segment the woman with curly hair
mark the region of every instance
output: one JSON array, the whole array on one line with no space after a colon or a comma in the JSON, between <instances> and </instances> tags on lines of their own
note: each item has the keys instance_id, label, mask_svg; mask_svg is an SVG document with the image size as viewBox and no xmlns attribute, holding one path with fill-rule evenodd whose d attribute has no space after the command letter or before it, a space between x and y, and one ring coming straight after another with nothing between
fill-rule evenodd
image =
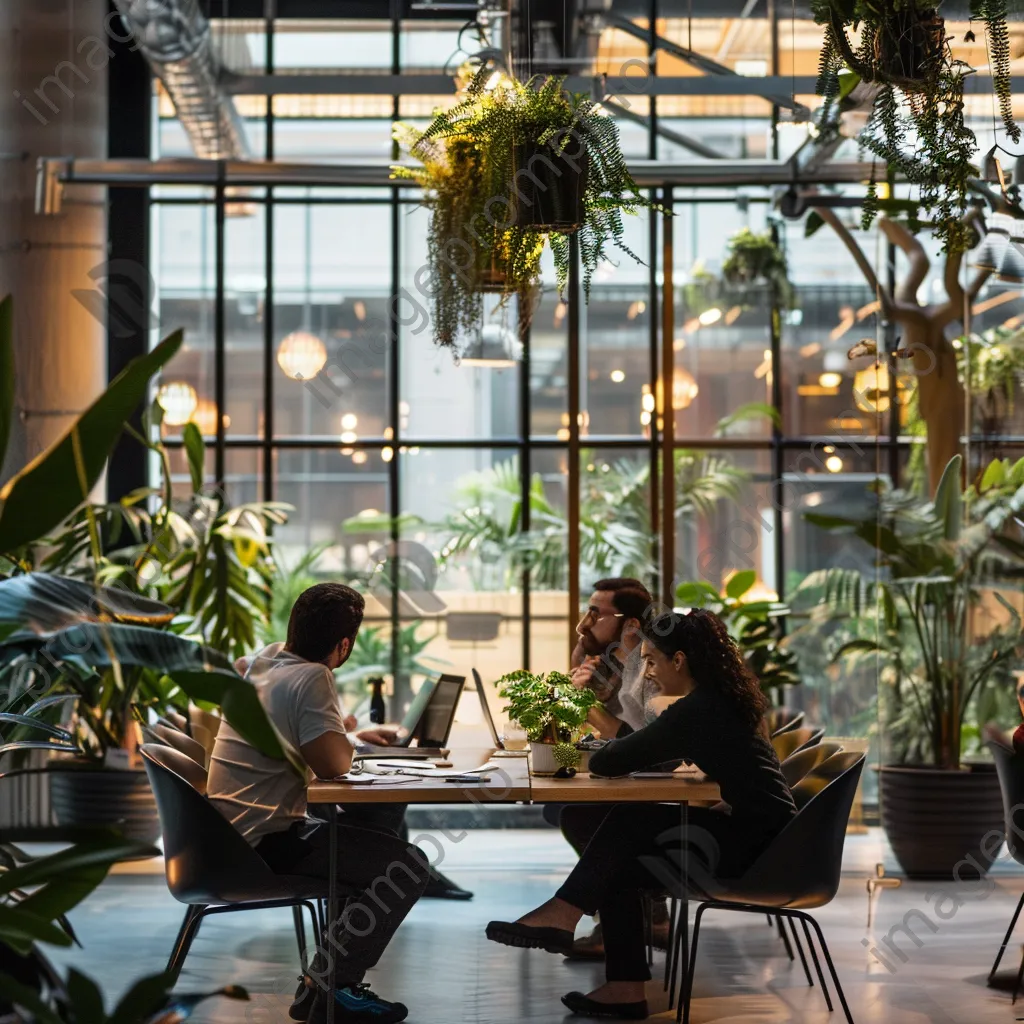
<instances>
[{"instance_id":1,"label":"woman with curly hair","mask_svg":"<svg viewBox=\"0 0 1024 1024\"><path fill-rule=\"evenodd\" d=\"M710 611L694 610L684 615L669 613L646 624L641 653L646 676L671 703L649 726L612 741L590 756L590 773L614 778L670 761L689 760L720 785L722 805L690 809L686 857L691 882L706 876L739 877L793 817L796 808L764 726L767 700L721 620ZM659 859L673 878L680 874L679 863L680 813L676 805L637 803L598 809L604 817L574 870L553 898L515 922L490 922L487 937L503 944L564 954L571 949L576 926L583 915L599 912L604 932L607 983L587 995L572 991L561 1000L571 1010L582 1015L646 1019L645 983L650 977L645 948L641 892L664 887L656 869Z\"/></svg>"}]
</instances>

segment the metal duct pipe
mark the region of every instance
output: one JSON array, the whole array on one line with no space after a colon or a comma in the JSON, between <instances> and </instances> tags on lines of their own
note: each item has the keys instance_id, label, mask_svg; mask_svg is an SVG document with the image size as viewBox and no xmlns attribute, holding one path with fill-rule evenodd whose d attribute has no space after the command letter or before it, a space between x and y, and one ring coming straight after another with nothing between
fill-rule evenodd
<instances>
[{"instance_id":1,"label":"metal duct pipe","mask_svg":"<svg viewBox=\"0 0 1024 1024\"><path fill-rule=\"evenodd\" d=\"M246 159L250 153L243 126L233 101L220 85L220 64L214 52L210 25L200 10L197 0L113 0L155 74L166 88L179 119L187 133L197 157L208 159Z\"/></svg>"}]
</instances>

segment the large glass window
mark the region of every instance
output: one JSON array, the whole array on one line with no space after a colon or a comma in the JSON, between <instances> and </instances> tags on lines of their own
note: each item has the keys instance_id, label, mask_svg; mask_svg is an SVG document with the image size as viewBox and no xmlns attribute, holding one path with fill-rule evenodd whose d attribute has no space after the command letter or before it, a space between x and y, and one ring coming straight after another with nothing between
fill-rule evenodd
<instances>
[{"instance_id":1,"label":"large glass window","mask_svg":"<svg viewBox=\"0 0 1024 1024\"><path fill-rule=\"evenodd\" d=\"M806 511L869 510L872 483L879 475L898 486L919 485L922 470L913 377L889 379L887 366L847 356L856 341L887 338L877 297L834 230L779 219L772 192L754 181L740 187L652 191L667 210L626 219L626 244L643 262L615 250L596 271L573 338L571 296L557 294L550 254L528 331L514 302L484 304L488 331L523 344L522 358L502 367L459 363L431 341L429 299L420 286L428 213L412 190L398 187L328 189L282 186L225 196L220 213L213 189L154 188L151 261L162 328L185 327L187 344L162 376L195 392L195 419L211 444L207 475L221 474L232 500L275 499L295 508L275 539L286 588L317 577L351 580L368 592L368 622L356 666L392 677L399 705L432 667L478 668L487 682L514 668L565 669L577 610L572 601L602 575L638 575L662 596L663 544L672 542L672 577L725 587L734 572L753 569L759 594L789 601L810 572L833 565L870 569L845 542L808 524ZM278 20L269 39L264 22L217 22L218 39L233 72L250 75L441 74L480 46L460 23L436 14L404 21ZM646 95L641 88L610 103L628 159L784 158L808 138L806 123L763 96ZM386 162L394 157L390 125L397 116L423 121L452 95L382 95L353 92L236 97L252 155L290 162ZM809 20L787 20L774 45L766 18L658 18L656 31L678 47L708 54L741 77L792 76L797 100L810 106L822 31ZM836 735L864 735L864 679L841 673L808 647L807 686L786 700L807 706ZM671 50L651 51L646 38L608 27L578 74L687 77L697 72ZM788 258L789 293L722 286L729 239L743 229L773 236ZM1011 389L972 401L971 473L991 455L1024 452L1024 408ZM993 281L974 302L975 330L1021 326L1024 297L1012 284ZM852 233L881 279L906 272L906 260L877 231ZM156 155L187 156L188 143L165 97L159 95ZM188 486L179 424L165 426L179 488ZM381 582L381 561L422 557L430 564L400 568ZM673 459L674 495L662 506L666 458ZM922 301L942 289L934 267L918 292ZM671 215L671 275L666 275L665 215ZM670 345L671 380L662 381L662 345ZM807 609L796 602L786 630L799 626ZM214 452L220 396L224 451Z\"/></svg>"}]
</instances>

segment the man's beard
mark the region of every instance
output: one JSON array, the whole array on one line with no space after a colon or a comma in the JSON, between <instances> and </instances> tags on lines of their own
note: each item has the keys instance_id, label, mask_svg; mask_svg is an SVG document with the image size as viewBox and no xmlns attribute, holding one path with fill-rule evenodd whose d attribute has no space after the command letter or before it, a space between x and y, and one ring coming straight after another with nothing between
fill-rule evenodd
<instances>
[{"instance_id":1,"label":"man's beard","mask_svg":"<svg viewBox=\"0 0 1024 1024\"><path fill-rule=\"evenodd\" d=\"M612 639L605 642L598 639L591 633L583 633L579 634L580 641L586 656L602 656L606 654L613 658L611 652L619 647L622 637L621 627Z\"/></svg>"}]
</instances>

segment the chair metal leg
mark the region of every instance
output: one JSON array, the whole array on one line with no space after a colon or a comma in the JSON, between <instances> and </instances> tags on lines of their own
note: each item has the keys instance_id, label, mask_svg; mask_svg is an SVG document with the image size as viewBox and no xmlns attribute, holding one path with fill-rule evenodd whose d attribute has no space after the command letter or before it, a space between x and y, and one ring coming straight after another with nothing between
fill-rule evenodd
<instances>
[{"instance_id":1,"label":"chair metal leg","mask_svg":"<svg viewBox=\"0 0 1024 1024\"><path fill-rule=\"evenodd\" d=\"M677 902L674 897L670 897L669 904L669 929L665 963L664 972L664 979L663 990L669 991L675 936L677 908ZM671 1009L671 994L669 1008Z\"/></svg>"},{"instance_id":2,"label":"chair metal leg","mask_svg":"<svg viewBox=\"0 0 1024 1024\"><path fill-rule=\"evenodd\" d=\"M820 986L824 996L829 1012L833 1012L833 1006L830 994L821 967L814 943L807 924L805 920L801 919L801 923L805 936L806 941L818 976Z\"/></svg>"},{"instance_id":3,"label":"chair metal leg","mask_svg":"<svg viewBox=\"0 0 1024 1024\"><path fill-rule=\"evenodd\" d=\"M1024 893L1023 891L1018 902L1008 928L991 969L988 978L989 982L993 978L1013 932L1024 904Z\"/></svg>"},{"instance_id":4,"label":"chair metal leg","mask_svg":"<svg viewBox=\"0 0 1024 1024\"><path fill-rule=\"evenodd\" d=\"M709 906L703 903L698 907L695 917L693 934L690 944L690 953L686 976L683 980L683 984L676 1016L677 1024L689 1024L689 1015L698 946L700 922L704 912Z\"/></svg>"},{"instance_id":5,"label":"chair metal leg","mask_svg":"<svg viewBox=\"0 0 1024 1024\"><path fill-rule=\"evenodd\" d=\"M669 981L669 999L668 1010L673 1009L677 993L677 981L681 964L685 970L686 965L685 960L688 955L684 945L687 936L688 922L688 901L682 900L678 902L672 945L670 945L669 958L671 962L671 971Z\"/></svg>"},{"instance_id":6,"label":"chair metal leg","mask_svg":"<svg viewBox=\"0 0 1024 1024\"><path fill-rule=\"evenodd\" d=\"M166 967L165 972L177 980L192 943L196 935L207 908L202 905L189 905L186 910L185 915Z\"/></svg>"},{"instance_id":7,"label":"chair metal leg","mask_svg":"<svg viewBox=\"0 0 1024 1024\"><path fill-rule=\"evenodd\" d=\"M305 973L307 969L307 949L303 913L303 908L301 904L296 904L292 906L293 918L297 941L300 960L301 971Z\"/></svg>"},{"instance_id":8,"label":"chair metal leg","mask_svg":"<svg viewBox=\"0 0 1024 1024\"><path fill-rule=\"evenodd\" d=\"M781 915L775 914L778 933L781 937L790 961L796 960L789 940L789 939L782 921Z\"/></svg>"},{"instance_id":9,"label":"chair metal leg","mask_svg":"<svg viewBox=\"0 0 1024 1024\"><path fill-rule=\"evenodd\" d=\"M645 938L647 949L647 962L649 966L653 964L653 910L650 898L645 893L641 895L644 924Z\"/></svg>"},{"instance_id":10,"label":"chair metal leg","mask_svg":"<svg viewBox=\"0 0 1024 1024\"><path fill-rule=\"evenodd\" d=\"M840 1003L844 1011L848 1024L854 1024L852 1016L826 942L818 922L810 915L800 912L793 912L808 922L813 927L830 972ZM1024 963L1020 972L1024 975Z\"/></svg>"},{"instance_id":11,"label":"chair metal leg","mask_svg":"<svg viewBox=\"0 0 1024 1024\"><path fill-rule=\"evenodd\" d=\"M788 923L792 941L795 946L801 962L809 987L813 987L814 982L810 973L804 950L799 938L793 918L787 916Z\"/></svg>"},{"instance_id":12,"label":"chair metal leg","mask_svg":"<svg viewBox=\"0 0 1024 1024\"><path fill-rule=\"evenodd\" d=\"M1021 963L1018 971L1012 999L1012 1004L1016 1003L1024 977L1024 951L1022 951Z\"/></svg>"}]
</instances>

